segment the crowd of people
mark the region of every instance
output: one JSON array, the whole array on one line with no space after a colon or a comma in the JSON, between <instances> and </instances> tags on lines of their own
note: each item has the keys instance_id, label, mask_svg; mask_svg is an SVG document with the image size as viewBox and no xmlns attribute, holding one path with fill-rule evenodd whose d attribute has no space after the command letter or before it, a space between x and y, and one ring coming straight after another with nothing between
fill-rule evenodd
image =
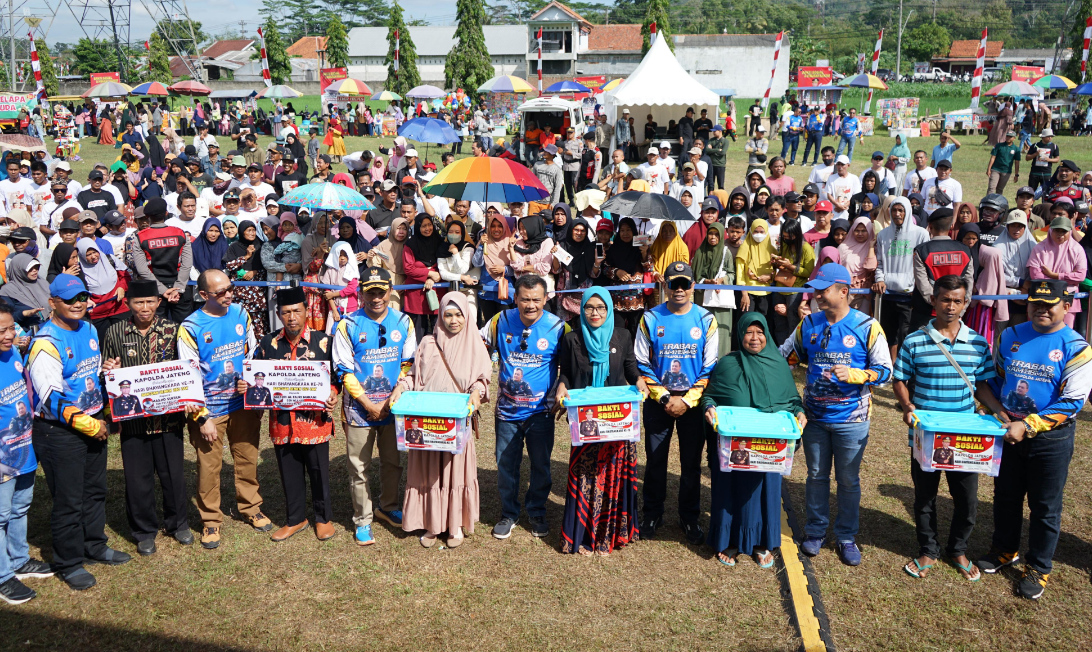
<instances>
[{"instance_id":1,"label":"crowd of people","mask_svg":"<svg viewBox=\"0 0 1092 652\"><path fill-rule=\"evenodd\" d=\"M556 414L572 390L632 385L641 392L646 462L638 504L637 443L619 440L571 448L560 550L579 555L608 554L665 528L671 437L678 436L680 471L677 517L688 542L709 544L726 567L747 555L769 568L780 539L780 475L720 471L715 408L728 406L790 412L800 425L807 472L804 554L819 555L829 539L831 466L838 486L832 542L844 564L859 565L859 473L870 430L873 387L890 384L911 429L918 409L993 413L1005 426L1005 451L995 486L993 547L971 563L966 544L975 520L978 475L946 470L956 507L946 554L971 582L1024 559L1018 590L1027 599L1043 595L1060 531L1062 498L1078 414L1092 387L1092 350L1074 327L1083 313L1074 293L1089 282L1088 177L1043 134L1041 144L1014 153L993 149L991 171L1025 157L1039 182L1017 189L1015 207L999 191L968 203L953 175L959 143L945 133L933 154L914 153L914 169L899 179L876 151L869 168L855 174L849 157L826 145L800 193L780 156L765 161L762 129L747 141L748 167L741 186L725 186L723 128L650 149L643 165L631 166L595 133L565 133L582 147L568 202L559 201L568 173L553 143L536 150L533 170L556 184L543 203L454 201L427 192L435 172L401 136L387 149L311 157L293 131L260 150L252 133L229 131L233 148L224 154L204 123L188 145L174 129L145 136L123 119L122 152L115 163L95 165L82 186L67 163L5 157L1 183L0 372L10 379L0 401L0 598L17 604L35 597L22 579L57 575L76 591L96 584L87 564L126 564L131 556L109 547L105 529L107 438L120 434L127 517L138 554L153 555L160 529L179 544L218 548L224 532L219 480L225 446L232 453L238 510L247 524L281 542L308 528L307 487L317 539L335 537L328 467L335 420L343 423L356 544L374 546L373 519L455 548L476 529L481 503L474 437L460 453L408 451L403 469L391 407L405 391L463 392L474 407L493 400L499 513L491 535L507 540L526 511L532 536L546 537ZM101 377L113 369L175 360L194 361L203 374L204 407L114 423ZM261 359L328 361L333 370L326 410L244 410L244 363ZM939 557L935 507L939 476L911 463L919 553L904 570L925 579ZM293 209L284 195L307 183L338 183L356 189L376 206L369 211ZM29 558L25 527L39 462L51 497L52 564ZM663 220L603 212L604 201L622 191L664 193L679 201L693 219ZM282 527L265 515L257 468L264 420L275 453L287 507ZM196 453L199 538L188 523L183 429ZM701 524L702 454L712 472L712 508L707 531ZM1028 550L1019 554L1024 498L1031 511ZM530 467L529 488L520 503L520 473L525 448ZM504 154L475 138L472 156ZM790 369L807 366L802 396ZM379 494L368 482L378 448ZM156 516L155 479L162 489L163 519Z\"/></svg>"}]
</instances>

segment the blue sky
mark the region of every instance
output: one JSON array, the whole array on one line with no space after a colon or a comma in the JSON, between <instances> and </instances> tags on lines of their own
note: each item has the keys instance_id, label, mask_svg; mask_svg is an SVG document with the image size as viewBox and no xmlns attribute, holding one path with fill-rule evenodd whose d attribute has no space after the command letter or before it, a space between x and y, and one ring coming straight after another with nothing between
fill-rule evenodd
<instances>
[{"instance_id":1,"label":"blue sky","mask_svg":"<svg viewBox=\"0 0 1092 652\"><path fill-rule=\"evenodd\" d=\"M239 20L246 20L245 30L248 36L253 35L258 25L259 19L257 12L260 2L255 0L187 0L186 4L193 19L201 22L206 33L219 34L230 28L238 35L240 30ZM407 18L424 18L435 24L448 24L454 21L456 0L400 0ZM49 43L63 42L74 43L85 34L67 6L62 6L46 38ZM142 43L150 33L154 23L139 0L134 0L132 4L130 40L135 43Z\"/></svg>"}]
</instances>

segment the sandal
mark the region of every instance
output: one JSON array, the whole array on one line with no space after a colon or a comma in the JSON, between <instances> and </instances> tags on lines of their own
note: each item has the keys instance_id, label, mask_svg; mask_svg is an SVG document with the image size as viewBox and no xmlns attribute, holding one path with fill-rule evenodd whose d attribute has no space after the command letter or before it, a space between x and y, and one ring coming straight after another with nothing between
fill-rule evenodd
<instances>
[{"instance_id":1,"label":"sandal","mask_svg":"<svg viewBox=\"0 0 1092 652\"><path fill-rule=\"evenodd\" d=\"M764 554L753 553L754 559L761 569L767 569L773 566L775 561L773 554L770 550L765 550Z\"/></svg>"},{"instance_id":2,"label":"sandal","mask_svg":"<svg viewBox=\"0 0 1092 652\"><path fill-rule=\"evenodd\" d=\"M586 545L580 545L576 553L581 556L589 557L594 555L594 551Z\"/></svg>"},{"instance_id":3,"label":"sandal","mask_svg":"<svg viewBox=\"0 0 1092 652\"><path fill-rule=\"evenodd\" d=\"M928 575L928 571L933 568L933 564L927 564L923 565L918 562L917 558L914 558L903 567L904 571L911 576L919 579L923 579ZM914 567L910 567L912 563Z\"/></svg>"},{"instance_id":4,"label":"sandal","mask_svg":"<svg viewBox=\"0 0 1092 652\"><path fill-rule=\"evenodd\" d=\"M950 563L960 572L961 576L971 582L978 582L981 578L981 570L969 560L966 568L953 559L949 559Z\"/></svg>"},{"instance_id":5,"label":"sandal","mask_svg":"<svg viewBox=\"0 0 1092 652\"><path fill-rule=\"evenodd\" d=\"M456 530L457 534L448 533L450 534L447 538L447 546L450 548L455 548L460 546L463 542L465 538L461 527Z\"/></svg>"},{"instance_id":6,"label":"sandal","mask_svg":"<svg viewBox=\"0 0 1092 652\"><path fill-rule=\"evenodd\" d=\"M734 549L730 549L731 553L730 555L728 551L722 551L716 555L717 562L729 567L734 567L736 564L736 553Z\"/></svg>"}]
</instances>

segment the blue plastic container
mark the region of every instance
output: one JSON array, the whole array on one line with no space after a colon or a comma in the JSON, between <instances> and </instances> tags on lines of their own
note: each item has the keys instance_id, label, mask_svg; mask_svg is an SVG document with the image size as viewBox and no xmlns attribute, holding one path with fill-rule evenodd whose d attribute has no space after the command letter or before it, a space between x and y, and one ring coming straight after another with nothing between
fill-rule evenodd
<instances>
[{"instance_id":1,"label":"blue plastic container","mask_svg":"<svg viewBox=\"0 0 1092 652\"><path fill-rule=\"evenodd\" d=\"M397 444L398 450L440 451L458 454L462 452L471 429L471 411L468 394L406 391L402 393L397 402L390 407L395 419Z\"/></svg>"},{"instance_id":2,"label":"blue plastic container","mask_svg":"<svg viewBox=\"0 0 1092 652\"><path fill-rule=\"evenodd\" d=\"M612 441L640 441L640 407L644 397L635 386L588 388L569 391L569 398L564 401L567 412L573 446L581 446L587 443L596 443Z\"/></svg>"},{"instance_id":3,"label":"blue plastic container","mask_svg":"<svg viewBox=\"0 0 1092 652\"><path fill-rule=\"evenodd\" d=\"M994 477L999 474L1005 429L999 420L994 417L975 413L964 413L918 410L914 412L916 419L913 438L913 455L923 470L931 472L945 470L979 473Z\"/></svg>"},{"instance_id":4,"label":"blue plastic container","mask_svg":"<svg viewBox=\"0 0 1092 652\"><path fill-rule=\"evenodd\" d=\"M718 454L721 472L744 471L775 473L787 476L791 473L796 439L800 438L802 431L794 415L787 412L766 413L753 408L733 407L716 407L718 441Z\"/></svg>"}]
</instances>

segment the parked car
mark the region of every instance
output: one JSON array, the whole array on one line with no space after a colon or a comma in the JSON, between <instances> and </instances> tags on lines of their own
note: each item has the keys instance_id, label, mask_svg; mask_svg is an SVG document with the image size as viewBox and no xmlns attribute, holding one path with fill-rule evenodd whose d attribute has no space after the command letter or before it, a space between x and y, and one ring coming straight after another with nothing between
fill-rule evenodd
<instances>
[{"instance_id":1,"label":"parked car","mask_svg":"<svg viewBox=\"0 0 1092 652\"><path fill-rule=\"evenodd\" d=\"M991 82L996 80L999 81L1005 76L1005 69L1000 67L985 67L983 70L983 80Z\"/></svg>"},{"instance_id":2,"label":"parked car","mask_svg":"<svg viewBox=\"0 0 1092 652\"><path fill-rule=\"evenodd\" d=\"M885 82L896 81L896 75L893 70L880 68L876 71L876 76Z\"/></svg>"},{"instance_id":3,"label":"parked car","mask_svg":"<svg viewBox=\"0 0 1092 652\"><path fill-rule=\"evenodd\" d=\"M930 71L922 73L923 72L914 72L913 81L918 82L930 81L931 82L942 82L946 83L952 81L952 76L946 72L937 67L933 67Z\"/></svg>"}]
</instances>

